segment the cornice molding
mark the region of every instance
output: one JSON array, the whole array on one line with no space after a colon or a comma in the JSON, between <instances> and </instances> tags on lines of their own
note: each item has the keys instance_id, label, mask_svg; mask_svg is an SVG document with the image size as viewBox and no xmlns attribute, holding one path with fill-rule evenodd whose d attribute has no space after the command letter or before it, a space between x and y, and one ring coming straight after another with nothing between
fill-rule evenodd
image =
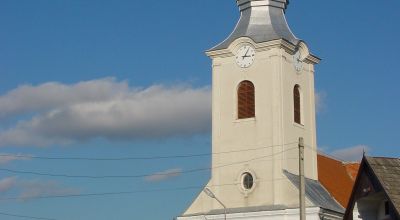
<instances>
[{"instance_id":1,"label":"cornice molding","mask_svg":"<svg viewBox=\"0 0 400 220\"><path fill-rule=\"evenodd\" d=\"M319 64L322 59L312 54L309 54L304 60L304 62L311 64Z\"/></svg>"},{"instance_id":2,"label":"cornice molding","mask_svg":"<svg viewBox=\"0 0 400 220\"><path fill-rule=\"evenodd\" d=\"M308 47L304 42L300 42L299 45L295 45L284 39L280 39L266 42L259 43L255 43L251 38L246 37L242 37L237 39L226 49L206 51L206 55L213 59L216 58L222 58L235 56L236 50L241 46L245 44L249 44L253 46L257 52L265 51L269 50L273 48L281 48L290 54L294 54L297 50L301 50L304 55L303 62L310 64L318 64L321 60L320 58L310 53Z\"/></svg>"},{"instance_id":3,"label":"cornice molding","mask_svg":"<svg viewBox=\"0 0 400 220\"><path fill-rule=\"evenodd\" d=\"M269 50L273 48L282 48L289 52L289 53L293 53L295 51L296 47L296 46L287 41L283 39L281 39L265 42L260 43L256 43L251 39L247 37L242 37L237 39L226 49L207 51L205 52L207 56L208 56L213 59L216 58L222 58L235 56L236 50L241 46L245 44L249 44L253 46L257 52L265 51Z\"/></svg>"}]
</instances>

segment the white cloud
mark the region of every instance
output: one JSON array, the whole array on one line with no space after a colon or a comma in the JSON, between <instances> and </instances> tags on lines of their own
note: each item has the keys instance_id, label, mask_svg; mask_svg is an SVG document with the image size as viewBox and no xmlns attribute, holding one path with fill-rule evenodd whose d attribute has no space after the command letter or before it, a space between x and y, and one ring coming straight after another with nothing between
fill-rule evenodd
<instances>
[{"instance_id":1,"label":"white cloud","mask_svg":"<svg viewBox=\"0 0 400 220\"><path fill-rule=\"evenodd\" d=\"M19 160L28 160L30 156L26 155L21 155L17 154L17 155L10 154L6 154L0 153L0 165L8 164L8 163Z\"/></svg>"},{"instance_id":2,"label":"white cloud","mask_svg":"<svg viewBox=\"0 0 400 220\"><path fill-rule=\"evenodd\" d=\"M69 106L72 104L110 100L111 100L119 96L122 96L130 90L127 82L116 82L114 78L105 78L96 80L80 82L73 85L67 85L55 82L50 82L42 84L38 86L26 85L20 86L17 88L0 97L0 119L7 117L24 113L43 111L54 108L59 108Z\"/></svg>"},{"instance_id":3,"label":"white cloud","mask_svg":"<svg viewBox=\"0 0 400 220\"><path fill-rule=\"evenodd\" d=\"M8 192L12 192L17 194L17 198L19 198L23 201L43 196L58 196L74 194L78 194L79 190L75 188L63 186L63 185L55 181L47 181L35 179L36 180L28 180L20 179L14 176L15 177L7 177L0 180L0 193L4 194Z\"/></svg>"},{"instance_id":4,"label":"white cloud","mask_svg":"<svg viewBox=\"0 0 400 220\"><path fill-rule=\"evenodd\" d=\"M174 169L170 169L165 171L159 172L149 176L145 177L145 180L149 182L158 182L170 179L176 177L180 176L182 173L182 169L178 168Z\"/></svg>"},{"instance_id":5,"label":"white cloud","mask_svg":"<svg viewBox=\"0 0 400 220\"><path fill-rule=\"evenodd\" d=\"M21 87L0 98L0 110L5 110L4 117L24 113L38 113L30 119L20 121L12 127L0 132L0 146L44 146L54 144L61 144L92 139L99 137L110 139L129 139L161 138L177 136L193 135L209 131L211 116L211 96L209 87L196 88L180 85L170 87L158 85L147 88L131 88L124 82L120 83L112 79L105 79L83 82L73 85L66 85L55 83L44 84L36 87ZM22 97L29 96L29 101ZM7 103L12 107L5 107Z\"/></svg>"},{"instance_id":6,"label":"white cloud","mask_svg":"<svg viewBox=\"0 0 400 220\"><path fill-rule=\"evenodd\" d=\"M16 177L7 177L5 178L0 180L0 193L6 192L7 191L14 187L16 183Z\"/></svg>"},{"instance_id":7,"label":"white cloud","mask_svg":"<svg viewBox=\"0 0 400 220\"><path fill-rule=\"evenodd\" d=\"M315 104L316 112L319 113L323 111L326 107L326 99L327 95L326 92L322 91L316 91L315 94Z\"/></svg>"},{"instance_id":8,"label":"white cloud","mask_svg":"<svg viewBox=\"0 0 400 220\"><path fill-rule=\"evenodd\" d=\"M370 147L363 145L359 145L351 147L350 147L333 151L331 154L336 157L342 160L347 161L361 161L364 152L370 151Z\"/></svg>"},{"instance_id":9,"label":"white cloud","mask_svg":"<svg viewBox=\"0 0 400 220\"><path fill-rule=\"evenodd\" d=\"M54 181L32 180L24 180L26 181L21 181L18 183L18 187L20 192L18 197L22 200L26 201L27 200L32 199L43 196L61 196L65 195L78 194L80 190L73 188L64 186L59 183Z\"/></svg>"}]
</instances>

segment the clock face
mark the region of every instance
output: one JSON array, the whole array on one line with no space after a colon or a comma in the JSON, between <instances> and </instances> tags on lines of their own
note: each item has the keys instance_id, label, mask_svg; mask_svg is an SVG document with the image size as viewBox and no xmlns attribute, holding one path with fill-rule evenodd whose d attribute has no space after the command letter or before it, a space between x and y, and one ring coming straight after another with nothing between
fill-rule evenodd
<instances>
[{"instance_id":1,"label":"clock face","mask_svg":"<svg viewBox=\"0 0 400 220\"><path fill-rule=\"evenodd\" d=\"M294 66L297 72L300 72L302 70L303 66L303 61L302 63L301 55L300 51L297 51L293 56L293 60Z\"/></svg>"},{"instance_id":2,"label":"clock face","mask_svg":"<svg viewBox=\"0 0 400 220\"><path fill-rule=\"evenodd\" d=\"M255 49L252 47L248 45L240 47L236 54L236 62L238 66L242 68L246 68L250 67L253 63L255 58Z\"/></svg>"}]
</instances>

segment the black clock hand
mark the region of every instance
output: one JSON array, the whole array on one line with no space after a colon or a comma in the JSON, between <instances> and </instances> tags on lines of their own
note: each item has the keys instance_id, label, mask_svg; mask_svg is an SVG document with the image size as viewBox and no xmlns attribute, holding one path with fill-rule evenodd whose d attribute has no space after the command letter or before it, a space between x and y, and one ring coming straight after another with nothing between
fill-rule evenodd
<instances>
[{"instance_id":1,"label":"black clock hand","mask_svg":"<svg viewBox=\"0 0 400 220\"><path fill-rule=\"evenodd\" d=\"M247 57L252 57L248 55L247 55L250 49L250 47L249 47L246 52L244 56L242 56L242 60L243 59Z\"/></svg>"},{"instance_id":2,"label":"black clock hand","mask_svg":"<svg viewBox=\"0 0 400 220\"><path fill-rule=\"evenodd\" d=\"M250 48L248 48L248 49L244 55L243 57L242 55L242 60L244 60L244 58L249 57L247 54L248 53Z\"/></svg>"},{"instance_id":3,"label":"black clock hand","mask_svg":"<svg viewBox=\"0 0 400 220\"><path fill-rule=\"evenodd\" d=\"M242 60L243 59L251 56L244 55L246 56L242 56Z\"/></svg>"},{"instance_id":4,"label":"black clock hand","mask_svg":"<svg viewBox=\"0 0 400 220\"><path fill-rule=\"evenodd\" d=\"M245 54L246 57L249 57L247 55L250 49L250 47L249 47Z\"/></svg>"}]
</instances>

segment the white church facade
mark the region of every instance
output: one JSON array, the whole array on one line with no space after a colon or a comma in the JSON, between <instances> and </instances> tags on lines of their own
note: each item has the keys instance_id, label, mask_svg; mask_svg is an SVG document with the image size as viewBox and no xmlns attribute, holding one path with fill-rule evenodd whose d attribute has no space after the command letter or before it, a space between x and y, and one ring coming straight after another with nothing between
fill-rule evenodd
<instances>
[{"instance_id":1,"label":"white church facade","mask_svg":"<svg viewBox=\"0 0 400 220\"><path fill-rule=\"evenodd\" d=\"M306 219L343 219L344 208L333 199L324 187L318 181L314 80L314 66L321 60L310 52L305 42L297 38L291 31L285 19L285 11L289 0L236 0L242 16L231 35L220 44L206 52L212 60L212 165L211 179L205 187L211 196L202 191L188 208L177 220L232 219L299 219L299 158L298 141L300 137L304 139L304 160L306 193Z\"/></svg>"}]
</instances>

